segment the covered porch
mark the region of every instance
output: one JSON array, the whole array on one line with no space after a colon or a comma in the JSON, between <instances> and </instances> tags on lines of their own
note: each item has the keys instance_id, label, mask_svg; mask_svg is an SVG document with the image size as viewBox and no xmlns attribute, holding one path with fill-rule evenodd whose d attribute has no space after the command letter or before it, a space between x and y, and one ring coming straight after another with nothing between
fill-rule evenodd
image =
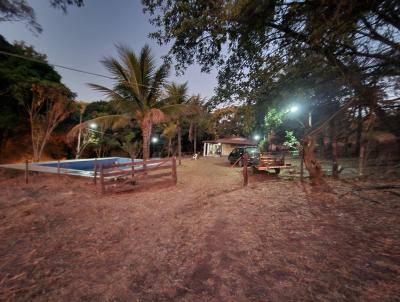
<instances>
[{"instance_id":1,"label":"covered porch","mask_svg":"<svg viewBox=\"0 0 400 302\"><path fill-rule=\"evenodd\" d=\"M222 138L220 139L203 141L203 156L228 156L233 149L240 146L256 146L255 142L242 137L231 137L229 138Z\"/></svg>"}]
</instances>

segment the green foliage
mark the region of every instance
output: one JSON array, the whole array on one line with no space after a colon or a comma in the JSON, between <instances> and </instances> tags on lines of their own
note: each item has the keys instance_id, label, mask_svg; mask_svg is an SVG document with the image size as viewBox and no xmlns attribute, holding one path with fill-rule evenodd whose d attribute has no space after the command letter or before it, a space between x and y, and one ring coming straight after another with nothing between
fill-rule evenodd
<instances>
[{"instance_id":1,"label":"green foliage","mask_svg":"<svg viewBox=\"0 0 400 302\"><path fill-rule=\"evenodd\" d=\"M49 65L46 62L42 63L33 62L0 54L0 146L17 131L28 131L26 120L27 116L25 108L32 100L32 93L31 89L33 84L40 83L47 86L62 85L60 82L61 78L59 74ZM36 58L45 59L45 55L36 52L33 47L20 42L13 45L9 43L0 34L0 50L33 57ZM69 89L67 94L73 96ZM67 89L64 85L61 89Z\"/></svg>"},{"instance_id":2,"label":"green foliage","mask_svg":"<svg viewBox=\"0 0 400 302\"><path fill-rule=\"evenodd\" d=\"M91 122L99 122L106 123L115 128L128 126L132 119L136 120L140 127L142 132L143 144L143 156L145 160L149 157L150 147L150 141L153 125L157 124L165 120L166 115L175 114L180 111L182 104L167 104L166 106L167 101L161 101L162 88L164 85L169 72L169 66L164 64L157 68L154 57L149 46L145 45L138 54L134 53L129 47L122 45L118 45L117 50L119 58L107 57L101 62L112 75L115 79L113 88L109 88L95 84L89 84L92 88L105 94L114 105L120 114L100 117L85 122L86 125ZM173 87L179 90L181 87Z\"/></svg>"},{"instance_id":3,"label":"green foliage","mask_svg":"<svg viewBox=\"0 0 400 302\"><path fill-rule=\"evenodd\" d=\"M399 3L393 0L373 1L346 0L332 1L282 1L269 0L263 1L226 1L220 2L196 0L188 2L183 0L142 0L146 10L151 16L151 22L158 28L151 36L159 42L167 44L173 41L169 55L176 60L178 68L184 68L196 61L201 64L204 70L209 70L214 66L223 66L235 80L242 78L242 83L246 81L246 66L251 73L270 63L269 59L278 60L286 55L287 51L297 46L302 48L300 54L309 51L324 57L333 65L339 56L346 58L339 63L347 62L355 57L362 59L368 58L367 64L373 65L377 63L382 67L387 63L392 62L398 65L400 58L396 57L393 62L393 57L397 52L398 35L394 34L398 28ZM229 46L229 53L223 52L224 46ZM222 80L228 82L228 78Z\"/></svg>"},{"instance_id":4,"label":"green foliage","mask_svg":"<svg viewBox=\"0 0 400 302\"><path fill-rule=\"evenodd\" d=\"M32 7L28 4L26 0L0 0L0 22L10 21L15 22L21 22L25 23L28 28L35 33L39 33L42 32L42 28L36 20L36 16L34 11ZM65 13L67 10L67 6L70 5L83 6L83 0L49 0L51 6L55 8L61 8Z\"/></svg>"},{"instance_id":5,"label":"green foliage","mask_svg":"<svg viewBox=\"0 0 400 302\"><path fill-rule=\"evenodd\" d=\"M283 122L282 120L283 116L283 113L274 108L268 110L266 114L264 119L265 125L268 130L276 130L276 128L280 126Z\"/></svg>"},{"instance_id":6,"label":"green foliage","mask_svg":"<svg viewBox=\"0 0 400 302\"><path fill-rule=\"evenodd\" d=\"M116 80L112 89L96 84L89 84L92 88L105 94L108 98L116 103L121 112L127 113L138 118L136 112L140 112L140 116L149 118L150 110L154 108L159 108L161 104L160 99L161 89L165 82L169 72L169 66L164 64L157 68L155 64L155 59L151 52L150 46L146 45L142 48L139 54L135 54L131 49L123 45L117 45L117 51L120 58L107 57L101 62Z\"/></svg>"},{"instance_id":7,"label":"green foliage","mask_svg":"<svg viewBox=\"0 0 400 302\"><path fill-rule=\"evenodd\" d=\"M299 142L295 136L293 131L290 131L286 130L285 133L285 140L283 144L283 145L287 147L291 150L295 150L299 146Z\"/></svg>"},{"instance_id":8,"label":"green foliage","mask_svg":"<svg viewBox=\"0 0 400 302\"><path fill-rule=\"evenodd\" d=\"M98 101L96 102L92 102L88 104L84 113L83 119L84 121L96 118L102 116L113 114L117 114L118 113L113 102L102 101Z\"/></svg>"},{"instance_id":9,"label":"green foliage","mask_svg":"<svg viewBox=\"0 0 400 302\"><path fill-rule=\"evenodd\" d=\"M392 122L386 106L382 106L385 95L396 90L396 84L400 75L400 57L398 52L400 3L392 0L372 1L347 0L329 1L277 1L273 0L259 1L228 1L142 0L146 10L150 15L150 19L157 29L151 36L162 44L172 44L168 58L175 61L178 70L182 70L197 61L205 72L218 67L218 97L212 106L246 100L253 103L257 100L264 103L276 100L284 101L278 95L283 91L289 91L294 94L299 90L309 96L309 107L327 105L324 114L329 114L342 104L353 98L357 98L358 105L372 108L377 116L395 133L394 129L398 129L398 125ZM335 103L332 107L329 102Z\"/></svg>"},{"instance_id":10,"label":"green foliage","mask_svg":"<svg viewBox=\"0 0 400 302\"><path fill-rule=\"evenodd\" d=\"M215 136L221 137L238 136L242 136L247 137L253 132L255 124L255 117L254 108L249 105L244 105L242 106L232 106L219 109L215 110L212 114L211 122L210 127Z\"/></svg>"},{"instance_id":11,"label":"green foliage","mask_svg":"<svg viewBox=\"0 0 400 302\"><path fill-rule=\"evenodd\" d=\"M261 152L267 152L269 148L269 143L267 139L262 139L258 144L258 148L259 148Z\"/></svg>"}]
</instances>

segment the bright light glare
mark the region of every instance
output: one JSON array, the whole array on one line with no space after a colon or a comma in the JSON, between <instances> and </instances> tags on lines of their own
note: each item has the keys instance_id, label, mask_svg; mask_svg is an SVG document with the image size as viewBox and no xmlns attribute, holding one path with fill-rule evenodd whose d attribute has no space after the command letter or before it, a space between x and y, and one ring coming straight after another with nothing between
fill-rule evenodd
<instances>
[{"instance_id":1,"label":"bright light glare","mask_svg":"<svg viewBox=\"0 0 400 302\"><path fill-rule=\"evenodd\" d=\"M152 143L157 143L158 142L158 138L156 137L152 137L151 140Z\"/></svg>"},{"instance_id":2,"label":"bright light glare","mask_svg":"<svg viewBox=\"0 0 400 302\"><path fill-rule=\"evenodd\" d=\"M297 107L299 106L291 106L293 107L289 107L291 108L289 109L291 113L293 113L297 112L299 108Z\"/></svg>"},{"instance_id":3,"label":"bright light glare","mask_svg":"<svg viewBox=\"0 0 400 302\"><path fill-rule=\"evenodd\" d=\"M95 129L97 128L97 124L95 123L91 123L89 126L90 128Z\"/></svg>"},{"instance_id":4,"label":"bright light glare","mask_svg":"<svg viewBox=\"0 0 400 302\"><path fill-rule=\"evenodd\" d=\"M260 135L257 134L253 136L254 140L259 140L261 138Z\"/></svg>"}]
</instances>

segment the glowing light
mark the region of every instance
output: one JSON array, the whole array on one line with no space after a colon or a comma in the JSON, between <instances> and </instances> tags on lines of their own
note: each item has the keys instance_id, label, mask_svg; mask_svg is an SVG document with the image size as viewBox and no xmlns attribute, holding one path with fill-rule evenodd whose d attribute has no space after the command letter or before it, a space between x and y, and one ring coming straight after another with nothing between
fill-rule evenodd
<instances>
[{"instance_id":1,"label":"glowing light","mask_svg":"<svg viewBox=\"0 0 400 302\"><path fill-rule=\"evenodd\" d=\"M157 143L159 139L156 137L152 137L151 140L152 143Z\"/></svg>"},{"instance_id":2,"label":"glowing light","mask_svg":"<svg viewBox=\"0 0 400 302\"><path fill-rule=\"evenodd\" d=\"M253 136L254 140L259 140L261 138L260 135L257 134Z\"/></svg>"},{"instance_id":3,"label":"glowing light","mask_svg":"<svg viewBox=\"0 0 400 302\"><path fill-rule=\"evenodd\" d=\"M96 123L92 123L88 126L93 129L97 129L97 124Z\"/></svg>"},{"instance_id":4,"label":"glowing light","mask_svg":"<svg viewBox=\"0 0 400 302\"><path fill-rule=\"evenodd\" d=\"M290 107L289 111L292 113L294 113L298 111L299 110L298 106L294 105L295 106Z\"/></svg>"}]
</instances>

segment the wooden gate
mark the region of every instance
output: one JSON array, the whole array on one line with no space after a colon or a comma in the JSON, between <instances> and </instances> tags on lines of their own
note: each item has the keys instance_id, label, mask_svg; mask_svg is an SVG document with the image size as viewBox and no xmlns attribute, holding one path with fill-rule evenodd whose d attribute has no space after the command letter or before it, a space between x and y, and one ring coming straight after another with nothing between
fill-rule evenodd
<instances>
[{"instance_id":1,"label":"wooden gate","mask_svg":"<svg viewBox=\"0 0 400 302\"><path fill-rule=\"evenodd\" d=\"M97 170L99 174L101 190L103 194L108 191L121 191L133 189L140 184L148 184L150 185L158 180L168 180L167 176L175 186L177 182L176 157L162 159L137 162L132 160L132 162L108 165L100 165L95 168L94 179L95 185L97 181Z\"/></svg>"}]
</instances>

